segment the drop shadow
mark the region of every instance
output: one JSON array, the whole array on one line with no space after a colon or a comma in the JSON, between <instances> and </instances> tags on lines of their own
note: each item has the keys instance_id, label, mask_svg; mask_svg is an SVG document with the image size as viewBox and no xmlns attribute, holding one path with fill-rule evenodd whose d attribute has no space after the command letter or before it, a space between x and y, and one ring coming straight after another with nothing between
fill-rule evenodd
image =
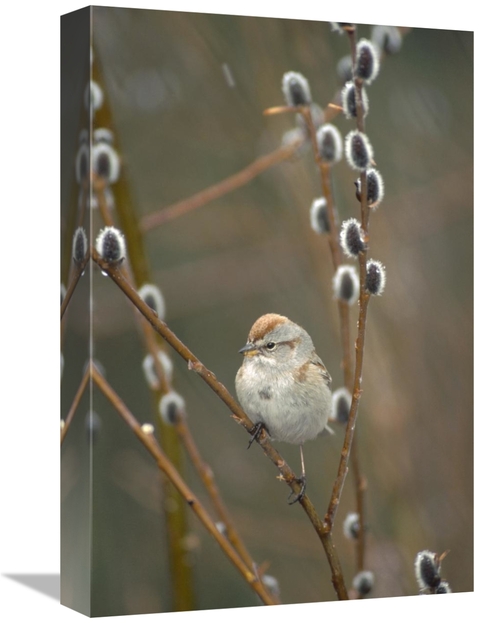
<instances>
[{"instance_id":1,"label":"drop shadow","mask_svg":"<svg viewBox=\"0 0 500 623\"><path fill-rule=\"evenodd\" d=\"M21 574L13 574L3 573L4 577L6 577L44 594L60 602L60 574Z\"/></svg>"}]
</instances>

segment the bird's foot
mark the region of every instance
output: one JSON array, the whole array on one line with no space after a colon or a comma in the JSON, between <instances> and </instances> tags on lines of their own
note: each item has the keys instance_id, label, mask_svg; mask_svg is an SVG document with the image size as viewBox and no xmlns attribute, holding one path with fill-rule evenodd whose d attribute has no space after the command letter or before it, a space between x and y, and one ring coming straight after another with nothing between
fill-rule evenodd
<instances>
[{"instance_id":1,"label":"bird's foot","mask_svg":"<svg viewBox=\"0 0 500 623\"><path fill-rule=\"evenodd\" d=\"M301 477L296 479L296 482L300 484L301 486L300 492L296 494L292 491L288 497L288 504L291 505L301 500L302 500L303 497L305 493L306 485L306 478L304 473ZM293 494L293 497L290 501L290 498Z\"/></svg>"},{"instance_id":2,"label":"bird's foot","mask_svg":"<svg viewBox=\"0 0 500 623\"><path fill-rule=\"evenodd\" d=\"M258 422L253 428L250 432L251 432L251 438L248 444L247 449L249 449L252 444L259 436L262 430L267 430L264 423L262 422Z\"/></svg>"}]
</instances>

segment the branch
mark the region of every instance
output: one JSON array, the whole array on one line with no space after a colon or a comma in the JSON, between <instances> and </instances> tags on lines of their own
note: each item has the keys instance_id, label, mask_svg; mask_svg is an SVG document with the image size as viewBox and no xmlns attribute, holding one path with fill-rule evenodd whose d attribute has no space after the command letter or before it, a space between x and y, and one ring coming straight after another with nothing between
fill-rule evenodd
<instances>
[{"instance_id":1,"label":"branch","mask_svg":"<svg viewBox=\"0 0 500 623\"><path fill-rule=\"evenodd\" d=\"M364 285L366 280L366 252L359 253L360 281L359 316L358 321L358 333L355 345L355 367L351 406L342 449L338 472L325 518L325 523L331 530L333 526L345 480L347 475L349 458L354 440L354 434L361 393L362 373L367 312L370 295L365 289ZM359 519L359 525L360 535L358 539L358 563L364 559L364 532L365 528L363 502L363 492L364 480L361 476L357 451L354 455L355 465L356 502ZM369 210L367 199L367 186L366 169L360 172L361 188L361 225L368 237L368 231ZM356 120L357 128L360 132L364 132L364 115L362 101L362 92L363 82L355 78L356 92ZM356 56L356 32L354 27L352 30L347 30L351 48L353 76Z\"/></svg>"},{"instance_id":2,"label":"branch","mask_svg":"<svg viewBox=\"0 0 500 623\"><path fill-rule=\"evenodd\" d=\"M211 499L216 512L218 516L225 526L227 537L246 565L251 570L254 566L254 562L238 533L220 494L211 469L204 461L196 445L189 428L183 419L179 418L175 425L176 429L183 444Z\"/></svg>"},{"instance_id":3,"label":"branch","mask_svg":"<svg viewBox=\"0 0 500 623\"><path fill-rule=\"evenodd\" d=\"M347 472L347 467L353 439L358 409L362 391L361 386L367 309L370 296L363 288L360 297L360 308L358 324L358 335L355 346L356 353L355 378L350 411L343 445L342 449L337 478L334 484L330 501L324 521L326 526L331 530L333 526ZM366 275L366 261L364 271L360 271L363 285ZM360 259L360 268L362 268L362 263ZM360 530L364 528L360 524Z\"/></svg>"},{"instance_id":4,"label":"branch","mask_svg":"<svg viewBox=\"0 0 500 623\"><path fill-rule=\"evenodd\" d=\"M340 248L337 218L334 197L331 183L330 174L331 166L322 162L317 141L316 132L309 107L303 107L301 111L308 127L313 148L315 161L319 171L321 179L322 193L327 203L327 217L329 229L328 234L328 240L333 266L334 274L341 262L341 257L342 253ZM351 372L352 366L350 350L351 346L350 339L349 306L347 302L339 299L338 304L340 323L340 329L342 344L342 368L344 376L344 384L347 388L352 386L352 377ZM341 107L334 106L336 113L343 110ZM334 105L329 104L326 110L331 110Z\"/></svg>"},{"instance_id":5,"label":"branch","mask_svg":"<svg viewBox=\"0 0 500 623\"><path fill-rule=\"evenodd\" d=\"M244 169L220 182L170 206L164 208L143 217L140 224L142 231L146 232L171 220L206 204L248 183L254 178L271 167L288 159L295 153L298 143L281 147L273 152L258 158Z\"/></svg>"},{"instance_id":6,"label":"branch","mask_svg":"<svg viewBox=\"0 0 500 623\"><path fill-rule=\"evenodd\" d=\"M89 372L89 367L87 366L83 377L79 387L76 393L70 408L67 416L62 425L61 432L60 444L62 444L67 434L68 429L73 419L74 415L82 397L89 380L90 373Z\"/></svg>"},{"instance_id":7,"label":"branch","mask_svg":"<svg viewBox=\"0 0 500 623\"><path fill-rule=\"evenodd\" d=\"M228 541L220 532L201 503L187 485L175 468L173 464L163 452L153 434L146 431L138 422L117 394L92 363L90 363L91 377L104 395L113 405L125 422L133 431L149 452L155 459L159 467L191 508L208 532L212 535L226 555L246 581L266 605L274 605L275 601L270 595L256 574L251 571L242 561L240 557Z\"/></svg>"},{"instance_id":8,"label":"branch","mask_svg":"<svg viewBox=\"0 0 500 623\"><path fill-rule=\"evenodd\" d=\"M88 251L84 259L79 265L74 268L72 272L70 281L67 288L66 293L62 302L61 307L61 321L63 317L78 283L88 263L90 256Z\"/></svg>"}]
</instances>

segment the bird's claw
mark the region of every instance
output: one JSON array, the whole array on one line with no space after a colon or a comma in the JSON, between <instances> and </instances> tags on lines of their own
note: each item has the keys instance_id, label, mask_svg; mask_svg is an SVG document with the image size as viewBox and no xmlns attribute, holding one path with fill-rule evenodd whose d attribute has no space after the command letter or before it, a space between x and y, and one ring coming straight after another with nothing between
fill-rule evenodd
<instances>
[{"instance_id":1,"label":"bird's claw","mask_svg":"<svg viewBox=\"0 0 500 623\"><path fill-rule=\"evenodd\" d=\"M295 495L293 491L289 494L288 499L288 504L291 505L299 501L304 497L306 486L306 479L305 475L300 476L302 477L296 479L297 483L301 484L301 488L298 494L296 494ZM290 500L291 495L294 494L294 497Z\"/></svg>"},{"instance_id":2,"label":"bird's claw","mask_svg":"<svg viewBox=\"0 0 500 623\"><path fill-rule=\"evenodd\" d=\"M260 434L263 428L265 430L265 426L263 422L258 422L253 428L251 432L252 434L251 438L248 444L247 449L249 449L252 444L257 438Z\"/></svg>"}]
</instances>

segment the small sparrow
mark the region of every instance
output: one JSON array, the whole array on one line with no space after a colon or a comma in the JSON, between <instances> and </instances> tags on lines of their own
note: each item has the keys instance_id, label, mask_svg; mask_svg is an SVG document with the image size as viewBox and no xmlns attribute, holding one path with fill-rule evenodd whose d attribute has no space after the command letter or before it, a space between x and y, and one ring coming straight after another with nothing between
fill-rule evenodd
<instances>
[{"instance_id":1,"label":"small sparrow","mask_svg":"<svg viewBox=\"0 0 500 623\"><path fill-rule=\"evenodd\" d=\"M259 434L262 428L266 429L271 439L300 445L302 475L298 480L302 487L300 492L289 504L293 504L304 496L306 482L302 443L318 436L323 431L332 432L327 423L331 410L332 393L330 389L331 377L315 350L310 336L304 329L287 318L277 314L267 314L260 317L251 328L246 345L239 352L244 355L243 363L237 374L235 384L237 396L244 410L255 425L250 445Z\"/></svg>"}]
</instances>

